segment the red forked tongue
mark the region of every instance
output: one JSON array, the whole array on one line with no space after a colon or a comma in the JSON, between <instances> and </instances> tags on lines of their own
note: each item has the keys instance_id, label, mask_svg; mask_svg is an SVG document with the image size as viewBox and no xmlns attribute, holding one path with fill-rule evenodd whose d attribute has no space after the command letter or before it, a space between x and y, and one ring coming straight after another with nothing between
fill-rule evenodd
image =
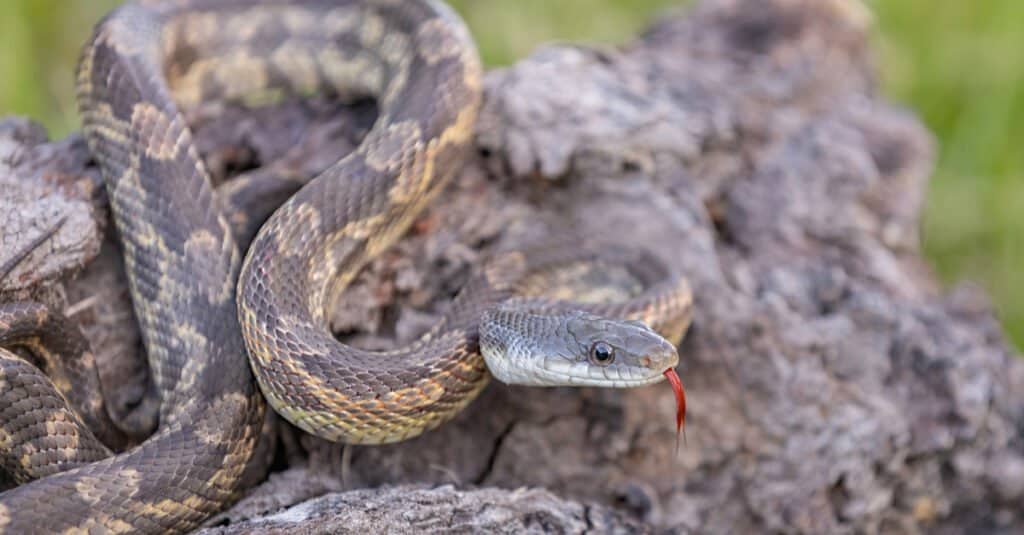
<instances>
[{"instance_id":1,"label":"red forked tongue","mask_svg":"<svg viewBox=\"0 0 1024 535\"><path fill-rule=\"evenodd\" d=\"M663 373L672 386L677 402L677 412L676 416L677 432L676 450L678 453L679 438L681 431L684 443L686 442L686 436L684 426L685 422L686 404L685 393L679 377L673 368L669 368Z\"/></svg>"}]
</instances>

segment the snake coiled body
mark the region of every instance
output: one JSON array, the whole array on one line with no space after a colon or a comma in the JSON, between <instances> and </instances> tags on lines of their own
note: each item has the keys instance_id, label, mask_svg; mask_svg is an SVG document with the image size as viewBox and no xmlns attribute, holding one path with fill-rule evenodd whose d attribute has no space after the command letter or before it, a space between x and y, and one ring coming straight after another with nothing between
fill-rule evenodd
<instances>
[{"instance_id":1,"label":"snake coiled body","mask_svg":"<svg viewBox=\"0 0 1024 535\"><path fill-rule=\"evenodd\" d=\"M467 358L468 332L464 325L449 324L438 332L443 348L430 343L388 355L370 354L337 343L327 328L324 312L366 261L390 246L409 226L461 166L469 146L481 95L481 67L469 34L451 11L431 2L365 2L355 5L366 11L365 20L374 20L380 35L350 40L338 55L351 58L377 57L372 69L357 77L378 101L379 119L358 148L305 187L274 213L253 241L239 283L239 312L257 379L273 408L301 428L329 439L363 443L398 441L437 425L462 408L484 384L486 371L481 360ZM349 37L352 28L328 29ZM481 287L475 304L487 290Z\"/></svg>"},{"instance_id":2,"label":"snake coiled body","mask_svg":"<svg viewBox=\"0 0 1024 535\"><path fill-rule=\"evenodd\" d=\"M159 431L136 449L94 462L88 457L59 468L68 470L40 478L0 494L0 529L12 532L84 530L154 532L191 529L235 499L258 438L264 410L263 395L278 412L303 429L329 439L354 443L386 443L414 436L451 418L481 390L490 376L479 352L481 319L489 310L500 326L491 330L490 346L537 347L505 342L529 328L563 339L555 347L572 359L595 329L590 317L578 313L556 325L548 316L562 313L562 304L534 299L512 308L510 297L522 291L526 273L551 265L587 261L592 252L577 244L501 253L473 276L443 321L413 346L386 353L369 353L338 343L327 329L325 312L365 263L396 241L457 171L467 154L481 97L481 67L467 30L449 8L430 0L172 0L142 1L122 7L101 22L81 58L78 93L86 139L102 169L124 253L135 308L161 402ZM375 97L380 117L359 147L302 189L270 217L243 258L181 112L206 100L240 100L248 103L324 91L345 98ZM648 323L677 342L689 321L690 293L683 278L667 276L629 303L584 308ZM651 366L675 366L673 346L651 340L649 327L631 323L615 338ZM1 354L0 372L8 374L22 365ZM650 383L617 372L616 386Z\"/></svg>"}]
</instances>

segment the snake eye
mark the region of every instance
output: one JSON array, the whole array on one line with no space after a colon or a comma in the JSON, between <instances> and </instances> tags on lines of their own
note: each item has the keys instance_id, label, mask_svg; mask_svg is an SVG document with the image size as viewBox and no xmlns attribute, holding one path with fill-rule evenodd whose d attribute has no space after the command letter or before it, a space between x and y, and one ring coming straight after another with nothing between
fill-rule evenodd
<instances>
[{"instance_id":1,"label":"snake eye","mask_svg":"<svg viewBox=\"0 0 1024 535\"><path fill-rule=\"evenodd\" d=\"M604 366L609 365L614 359L614 348L606 342L599 341L593 344L589 354L591 362L597 365Z\"/></svg>"}]
</instances>

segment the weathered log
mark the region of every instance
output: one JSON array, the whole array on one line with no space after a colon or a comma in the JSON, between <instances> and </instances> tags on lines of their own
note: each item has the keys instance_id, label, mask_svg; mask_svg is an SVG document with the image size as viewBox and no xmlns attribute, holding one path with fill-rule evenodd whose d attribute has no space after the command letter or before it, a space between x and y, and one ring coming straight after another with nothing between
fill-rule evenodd
<instances>
[{"instance_id":1,"label":"weathered log","mask_svg":"<svg viewBox=\"0 0 1024 535\"><path fill-rule=\"evenodd\" d=\"M365 533L396 532L419 533L439 532L450 533L643 533L647 527L622 513L598 506L584 505L562 499L543 489L527 489L505 490L494 488L458 489L451 485L427 486L404 485L333 493L308 500L288 509L243 522L205 530L209 534L276 533ZM308 479L317 477L302 470L274 475L266 486L273 489L272 498L282 494L291 497L294 489L309 485ZM238 505L235 512L246 509L260 511L260 495L256 494ZM229 516L225 515L217 520L227 523ZM314 488L323 489L314 482Z\"/></svg>"},{"instance_id":2,"label":"weathered log","mask_svg":"<svg viewBox=\"0 0 1024 535\"><path fill-rule=\"evenodd\" d=\"M400 244L367 267L335 309L331 324L342 338L366 347L383 348L413 340L437 319L474 264L495 248L524 241L561 225L575 225L599 235L646 245L687 272L698 300L694 325L682 346L680 371L689 396L689 444L674 454L673 398L665 385L632 391L515 388L494 384L455 421L408 443L348 450L283 426L275 463L279 473L214 523L223 531L483 529L503 525L536 531L633 530L645 525L677 531L896 532L1024 529L1024 365L1009 349L984 295L969 285L942 291L919 253L918 226L933 157L933 140L913 115L879 98L870 59L870 16L860 3L848 0L706 0L687 13L667 16L634 42L618 49L548 46L510 68L490 72L478 136L479 155ZM253 168L302 181L350 150L374 115L372 106L317 103L286 103L256 112L221 106L201 110L192 117L202 150L218 180ZM71 280L67 291L95 343L136 336L127 300L89 304L88 296L124 291L119 275ZM32 173L20 177L17 164L0 169L0 182L37 181L49 171L95 179L78 137L52 145L12 136L10 122L0 129L0 147L21 143L37 153ZM32 224L2 225L0 263L24 228L44 228L66 210L53 207ZM63 276L87 260L82 254L43 270L47 252L18 270L38 278ZM86 269L116 274L117 250L110 246ZM145 372L134 371L135 388L145 391ZM93 213L103 230L102 194Z\"/></svg>"}]
</instances>

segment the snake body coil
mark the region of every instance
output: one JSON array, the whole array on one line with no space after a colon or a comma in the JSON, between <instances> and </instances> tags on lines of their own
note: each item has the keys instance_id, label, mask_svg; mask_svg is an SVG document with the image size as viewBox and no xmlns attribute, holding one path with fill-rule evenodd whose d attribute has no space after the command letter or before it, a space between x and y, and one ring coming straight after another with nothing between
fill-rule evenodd
<instances>
[{"instance_id":1,"label":"snake body coil","mask_svg":"<svg viewBox=\"0 0 1024 535\"><path fill-rule=\"evenodd\" d=\"M481 67L467 30L448 9L430 2L364 2L359 5L377 22L379 36L361 36L338 55L351 58L377 57L372 69L355 78L370 87L340 88L340 93L369 89L378 102L379 118L359 147L288 200L265 224L251 245L239 282L240 317L256 376L264 393L275 410L305 430L332 440L377 444L404 439L436 426L462 408L486 382L486 368L480 358L469 358L472 332L463 321L450 321L432 341L384 356L340 345L327 328L324 312L366 261L391 245L456 172L466 157L480 100ZM489 302L482 287L461 318L480 317L474 303ZM350 28L336 28L340 35L349 35Z\"/></svg>"},{"instance_id":2,"label":"snake body coil","mask_svg":"<svg viewBox=\"0 0 1024 535\"><path fill-rule=\"evenodd\" d=\"M574 383L559 379L597 359L586 383L625 386L650 383L678 360L673 347L638 322L617 325L586 315L597 311L648 323L677 341L689 322L690 295L685 280L669 274L628 304L587 306L585 314L548 300L513 301L527 272L550 265L586 261L589 253L581 246L504 252L473 276L441 324L410 347L386 353L366 352L338 343L327 330L325 312L365 263L392 244L454 175L467 153L481 96L481 67L467 30L449 8L430 0L169 0L162 2L143 0L120 8L102 21L83 53L78 75L78 94L86 138L102 169L123 248L133 300L161 403L159 431L136 449L94 462L92 457L65 458L58 470L23 456L32 477L43 477L0 494L0 529L12 532L107 531L159 532L191 529L235 499L258 437L265 407L252 372L270 404L293 423L325 438L355 443L391 442L414 436L451 418L483 388L489 376L481 353L480 318L488 317L484 349L515 354L517 363L538 358L550 362L549 384ZM379 118L360 146L303 188L273 215L256 237L244 262L181 112L207 100L259 101L324 91L345 98L373 97L378 101ZM26 367L17 356L0 350L0 378L9 379ZM524 376L519 364L502 366L501 378L514 381ZM522 337L543 332L553 343L521 343ZM56 427L41 424L33 432L48 440ZM21 428L8 441L33 439ZM637 375L634 360L655 371Z\"/></svg>"}]
</instances>

